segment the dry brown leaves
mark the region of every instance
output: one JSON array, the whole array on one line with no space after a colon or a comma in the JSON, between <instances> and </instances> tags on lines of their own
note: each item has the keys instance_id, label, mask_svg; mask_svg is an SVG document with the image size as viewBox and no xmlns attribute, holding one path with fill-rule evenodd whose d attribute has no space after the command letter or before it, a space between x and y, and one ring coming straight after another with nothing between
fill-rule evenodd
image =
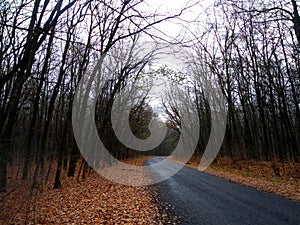
<instances>
[{"instance_id":1,"label":"dry brown leaves","mask_svg":"<svg viewBox=\"0 0 300 225\"><path fill-rule=\"evenodd\" d=\"M2 194L2 199L0 207L0 224L24 224L26 219L27 224L162 224L166 222L165 215L160 213L159 205L157 203L155 192L153 187L149 186L128 186L114 183L103 178L93 171L85 179L79 182L75 178L67 178L63 174L62 185L60 189L52 190L52 182L48 185L45 184L40 191L36 191L30 198L28 194L29 184L10 181L10 183L14 183L18 188L14 189L11 184L7 194ZM134 159L130 163L140 165L143 163L143 159ZM134 174L127 174L127 176L134 176ZM145 175L144 179L151 179Z\"/></svg>"},{"instance_id":2,"label":"dry brown leaves","mask_svg":"<svg viewBox=\"0 0 300 225\"><path fill-rule=\"evenodd\" d=\"M221 177L236 183L252 187L256 189L276 194L295 201L300 201L300 164L292 162L286 163L277 163L276 166L278 168L279 174L276 174L274 168L274 163L267 161L243 160L238 161L234 161L228 157L224 157L216 160L205 172L215 176ZM198 168L199 165L193 162L187 165L194 168ZM194 161L199 162L199 159Z\"/></svg>"}]
</instances>

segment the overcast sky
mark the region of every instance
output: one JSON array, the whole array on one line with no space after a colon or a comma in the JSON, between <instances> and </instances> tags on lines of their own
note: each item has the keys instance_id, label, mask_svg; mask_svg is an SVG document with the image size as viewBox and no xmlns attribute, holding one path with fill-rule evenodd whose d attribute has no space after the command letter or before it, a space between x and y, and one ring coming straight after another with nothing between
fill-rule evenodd
<instances>
[{"instance_id":1,"label":"overcast sky","mask_svg":"<svg viewBox=\"0 0 300 225\"><path fill-rule=\"evenodd\" d=\"M198 20L198 21L204 19L205 15L204 10L209 6L213 4L214 0L156 0L148 0L148 5L147 10L154 11L158 9L158 12L168 14L166 13L174 14L179 12L180 10L186 6L193 6L184 12L184 14L180 18L183 20L176 19L169 21L164 22L156 26L160 30L172 37L175 37L179 35L185 27L189 27L192 30L194 25L193 21ZM190 21L191 23L187 22Z\"/></svg>"}]
</instances>

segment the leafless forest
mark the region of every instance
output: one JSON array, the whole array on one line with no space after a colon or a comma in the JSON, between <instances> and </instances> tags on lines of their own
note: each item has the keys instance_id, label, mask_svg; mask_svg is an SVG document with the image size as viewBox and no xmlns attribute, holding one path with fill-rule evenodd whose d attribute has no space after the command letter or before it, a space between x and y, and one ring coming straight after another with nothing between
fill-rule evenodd
<instances>
[{"instance_id":1,"label":"leafless forest","mask_svg":"<svg viewBox=\"0 0 300 225\"><path fill-rule=\"evenodd\" d=\"M34 190L41 182L47 182L50 171L55 171L54 189L60 188L62 170L70 177L75 176L75 170L80 171L76 176L85 177L90 168L81 155L73 136L72 123L72 106L76 88L85 74L91 73L95 64L100 57L108 52L113 52L110 61L114 68L114 72L102 81L104 85L98 97L96 108L96 122L99 135L112 155L119 159L124 159L143 154L128 149L120 143L114 135L110 122L111 108L116 95L124 88L134 84L136 79L145 79L149 76L164 76L189 94L197 109L200 122L200 136L195 155L201 155L205 148L210 132L211 119L209 106L204 89L207 80L217 82L226 100L227 111L227 124L225 138L218 156L228 156L234 159L252 159L276 162L292 161L299 162L300 157L300 4L295 0L274 0L266 1L242 0L218 0L211 4L199 15L194 16L192 22L183 19L195 7L200 7L203 1L187 3L178 10L161 12L151 6L151 1L137 0L22 0L18 1L0 0L0 192L8 191L8 170L13 167L20 172L23 181L29 180ZM156 58L155 50L142 56L137 54L143 47L142 40L179 46L188 52L185 63L189 69L183 72L166 66L149 69L149 65ZM162 104L167 120L168 133L166 139L159 147L147 154L165 155L171 153L180 134L180 116L171 100ZM131 112L130 125L133 132L138 138L146 138L149 134L147 128L150 118L160 116L150 107L147 96L139 100ZM177 37L170 37L159 25L172 21L182 24L182 31ZM204 71L210 71L213 76L197 76ZM169 92L169 97L180 99L180 97Z\"/></svg>"}]
</instances>

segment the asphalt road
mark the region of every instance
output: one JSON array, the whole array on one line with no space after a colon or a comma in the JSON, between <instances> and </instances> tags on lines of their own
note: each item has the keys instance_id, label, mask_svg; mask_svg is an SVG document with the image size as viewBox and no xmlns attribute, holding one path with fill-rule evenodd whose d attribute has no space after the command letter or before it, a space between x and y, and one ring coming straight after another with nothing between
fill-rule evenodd
<instances>
[{"instance_id":1,"label":"asphalt road","mask_svg":"<svg viewBox=\"0 0 300 225\"><path fill-rule=\"evenodd\" d=\"M175 207L174 212L181 219L179 224L196 225L214 225L218 224L223 225L245 224L258 225L285 225L289 224L294 225L300 225L300 203L294 202L272 194L260 191L224 180L187 167L185 167L174 176L158 184L158 192L160 201L169 203ZM151 169L152 176L163 176L164 172L178 167L178 163L168 162L164 169ZM146 165L155 164L163 159L158 157L146 160Z\"/></svg>"}]
</instances>

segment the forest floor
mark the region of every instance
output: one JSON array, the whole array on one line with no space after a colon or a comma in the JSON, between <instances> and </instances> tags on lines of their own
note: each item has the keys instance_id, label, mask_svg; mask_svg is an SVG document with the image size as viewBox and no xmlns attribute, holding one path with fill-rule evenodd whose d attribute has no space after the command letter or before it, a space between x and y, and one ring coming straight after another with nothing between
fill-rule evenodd
<instances>
[{"instance_id":1,"label":"forest floor","mask_svg":"<svg viewBox=\"0 0 300 225\"><path fill-rule=\"evenodd\" d=\"M253 187L253 188L267 192L276 194L295 201L300 201L300 163L291 162L281 163L278 162L275 164L270 161L241 160L235 161L228 157L225 157L216 159L214 163L210 167L205 170L206 173L216 176L221 177L233 182L247 186ZM200 157L194 158L186 165L194 168L198 168L200 160Z\"/></svg>"},{"instance_id":2,"label":"forest floor","mask_svg":"<svg viewBox=\"0 0 300 225\"><path fill-rule=\"evenodd\" d=\"M21 176L20 167L16 166L10 166L8 173L8 189L6 193L0 193L0 224L117 224L176 224L176 217L169 216L167 212L172 206L159 202L157 195L157 191L154 186L128 186L115 183L105 179L92 170L85 179L74 177L67 177L63 169L61 180L62 187L58 189L53 190L54 176L56 165L53 163L49 179L47 183L43 183L30 194L30 182L22 181ZM217 159L205 172L243 185L250 186L263 191L274 193L295 201L300 201L300 164L291 162L287 163L277 163L275 168L274 163L266 161L242 160L238 162L226 157ZM143 165L145 158L137 158L127 161L127 163L138 165ZM194 158L187 165L196 169L199 165L199 159ZM150 179L149 175L145 174L142 179ZM129 176L138 177L132 174Z\"/></svg>"},{"instance_id":3,"label":"forest floor","mask_svg":"<svg viewBox=\"0 0 300 225\"><path fill-rule=\"evenodd\" d=\"M159 202L155 188L152 186L128 186L114 183L105 179L92 170L85 179L77 180L76 176L74 177L67 177L64 171L62 175L62 187L53 191L54 173L49 175L49 181L33 191L31 195L29 193L31 183L22 181L20 175L14 167L9 167L8 189L6 193L0 193L0 224L171 224L173 223L166 212L164 205ZM129 164L143 165L144 158L139 158L130 160ZM143 179L150 179L146 173ZM134 176L134 174L129 175Z\"/></svg>"}]
</instances>

